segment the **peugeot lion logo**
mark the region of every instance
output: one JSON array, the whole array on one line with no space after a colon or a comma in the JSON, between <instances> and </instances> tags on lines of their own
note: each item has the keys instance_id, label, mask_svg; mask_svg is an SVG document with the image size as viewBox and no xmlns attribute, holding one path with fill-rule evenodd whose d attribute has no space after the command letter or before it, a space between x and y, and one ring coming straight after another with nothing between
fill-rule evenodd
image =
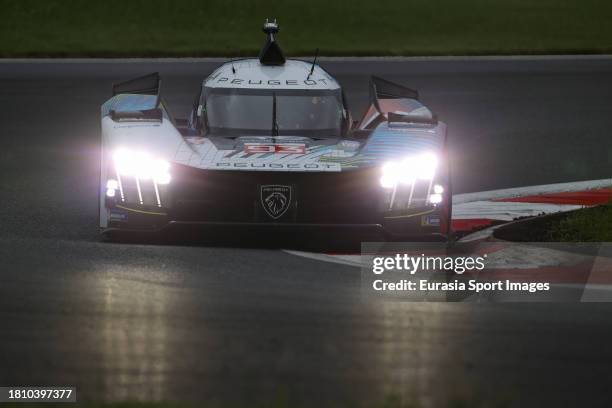
<instances>
[{"instance_id":1,"label":"peugeot lion logo","mask_svg":"<svg viewBox=\"0 0 612 408\"><path fill-rule=\"evenodd\" d=\"M271 218L276 219L280 218L288 209L291 203L291 186L279 185L262 185L260 189L260 197L262 206L266 212Z\"/></svg>"}]
</instances>

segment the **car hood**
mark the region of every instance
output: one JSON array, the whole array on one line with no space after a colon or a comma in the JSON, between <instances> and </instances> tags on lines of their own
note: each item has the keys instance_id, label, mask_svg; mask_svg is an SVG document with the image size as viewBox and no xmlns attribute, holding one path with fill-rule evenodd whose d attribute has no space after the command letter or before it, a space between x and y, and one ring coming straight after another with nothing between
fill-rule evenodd
<instances>
[{"instance_id":1,"label":"car hood","mask_svg":"<svg viewBox=\"0 0 612 408\"><path fill-rule=\"evenodd\" d=\"M216 136L204 137L189 137L185 138L186 143L178 153L175 161L184 163L194 167L223 170L239 170L298 171L342 171L342 159L353 157L358 154L365 142L335 138L317 139L306 137L282 136L244 136L233 138Z\"/></svg>"}]
</instances>

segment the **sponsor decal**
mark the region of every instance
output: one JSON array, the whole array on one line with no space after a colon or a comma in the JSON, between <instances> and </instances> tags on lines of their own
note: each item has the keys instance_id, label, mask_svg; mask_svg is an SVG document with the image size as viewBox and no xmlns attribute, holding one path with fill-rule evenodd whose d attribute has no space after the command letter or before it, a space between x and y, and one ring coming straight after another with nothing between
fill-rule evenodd
<instances>
[{"instance_id":1,"label":"sponsor decal","mask_svg":"<svg viewBox=\"0 0 612 408\"><path fill-rule=\"evenodd\" d=\"M361 144L359 142L347 140L343 140L338 143L337 147L340 151L341 150L353 151L358 150Z\"/></svg>"},{"instance_id":2,"label":"sponsor decal","mask_svg":"<svg viewBox=\"0 0 612 408\"><path fill-rule=\"evenodd\" d=\"M214 77L209 78L207 82L210 82L223 83L235 85L241 85L245 87L256 85L279 86L296 86L300 85L311 86L328 85L327 79L323 78L311 79L288 79L284 80L270 79L259 79L233 78L223 76L221 77L214 76Z\"/></svg>"},{"instance_id":3,"label":"sponsor decal","mask_svg":"<svg viewBox=\"0 0 612 408\"><path fill-rule=\"evenodd\" d=\"M212 163L205 163L204 168L223 170L259 170L282 171L341 171L341 167L339 163L324 163L320 162L300 163L280 163L256 161L223 161Z\"/></svg>"},{"instance_id":4,"label":"sponsor decal","mask_svg":"<svg viewBox=\"0 0 612 408\"><path fill-rule=\"evenodd\" d=\"M440 216L438 215L426 215L428 216L423 216L422 219L421 225L424 226L440 226L440 221L441 223Z\"/></svg>"},{"instance_id":5,"label":"sponsor decal","mask_svg":"<svg viewBox=\"0 0 612 408\"><path fill-rule=\"evenodd\" d=\"M115 211L111 211L110 214L110 220L113 221L126 221L128 220L128 216L126 213L122 212Z\"/></svg>"},{"instance_id":6,"label":"sponsor decal","mask_svg":"<svg viewBox=\"0 0 612 408\"><path fill-rule=\"evenodd\" d=\"M260 196L261 204L266 213L273 219L277 219L284 215L290 206L292 197L292 187L285 185L262 185L260 188Z\"/></svg>"},{"instance_id":7,"label":"sponsor decal","mask_svg":"<svg viewBox=\"0 0 612 408\"><path fill-rule=\"evenodd\" d=\"M244 153L273 153L296 154L305 154L306 150L305 144L294 143L282 144L249 143L244 143Z\"/></svg>"}]
</instances>

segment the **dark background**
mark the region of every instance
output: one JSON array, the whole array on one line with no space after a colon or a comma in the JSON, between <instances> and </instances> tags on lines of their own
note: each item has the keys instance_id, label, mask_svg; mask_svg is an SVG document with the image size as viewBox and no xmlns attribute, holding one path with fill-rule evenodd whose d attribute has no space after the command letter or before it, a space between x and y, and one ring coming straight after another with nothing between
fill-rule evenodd
<instances>
[{"instance_id":1,"label":"dark background","mask_svg":"<svg viewBox=\"0 0 612 408\"><path fill-rule=\"evenodd\" d=\"M609 406L612 329L609 323L612 310L608 304L504 304L382 303L366 301L360 296L360 269L306 259L240 237L207 245L112 244L99 242L96 227L99 156L99 107L110 95L111 82L158 70L163 74L163 94L178 115L186 112L201 81L220 62L90 61L86 62L0 62L0 204L0 385L77 385L80 401L196 401L215 406L516 406ZM610 130L612 58L591 58L322 61L322 65L340 79L356 112L367 103L367 76L374 73L420 90L424 101L449 125L457 192L610 177Z\"/></svg>"}]
</instances>

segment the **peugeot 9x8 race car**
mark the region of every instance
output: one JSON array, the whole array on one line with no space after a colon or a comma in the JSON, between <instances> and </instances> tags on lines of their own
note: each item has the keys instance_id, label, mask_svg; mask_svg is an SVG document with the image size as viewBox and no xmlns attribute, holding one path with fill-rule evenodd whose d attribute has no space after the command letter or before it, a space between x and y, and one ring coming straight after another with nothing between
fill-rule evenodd
<instances>
[{"instance_id":1,"label":"peugeot 9x8 race car","mask_svg":"<svg viewBox=\"0 0 612 408\"><path fill-rule=\"evenodd\" d=\"M266 21L263 29L267 38L258 58L233 60L219 67L203 81L189 117L184 119L172 118L160 94L160 76L156 73L113 85L113 97L103 104L101 111L102 138L99 223L103 235L121 231L157 232L182 227L239 227L297 231L331 229L374 232L388 240L446 240L450 232L451 195L446 125L419 101L416 91L376 77L370 79L370 104L361 120L353 122L341 85L314 61L286 59L276 40L278 24Z\"/></svg>"}]
</instances>

